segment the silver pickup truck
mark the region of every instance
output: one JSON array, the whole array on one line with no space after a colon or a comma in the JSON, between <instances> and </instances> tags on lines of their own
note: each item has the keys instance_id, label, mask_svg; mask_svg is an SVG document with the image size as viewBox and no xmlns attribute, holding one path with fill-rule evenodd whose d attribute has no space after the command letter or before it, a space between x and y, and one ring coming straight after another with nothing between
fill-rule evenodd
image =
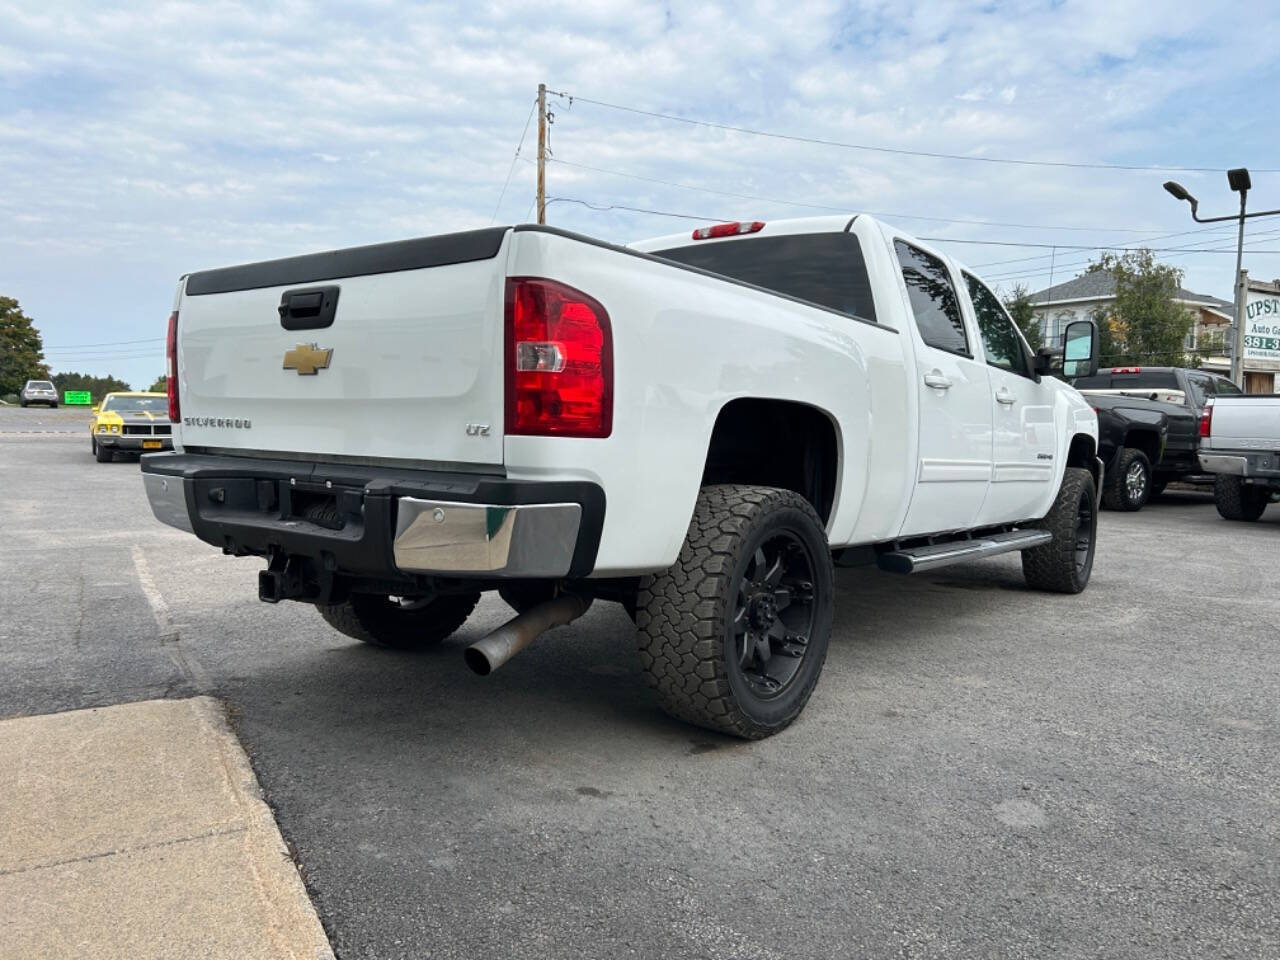
<instances>
[{"instance_id":1,"label":"silver pickup truck","mask_svg":"<svg viewBox=\"0 0 1280 960\"><path fill-rule=\"evenodd\" d=\"M1204 471L1215 474L1215 503L1220 514L1228 520L1255 521L1261 516L1269 503L1280 497L1280 395L1217 396L1208 402L1200 419L1201 442L1199 460Z\"/></svg>"}]
</instances>

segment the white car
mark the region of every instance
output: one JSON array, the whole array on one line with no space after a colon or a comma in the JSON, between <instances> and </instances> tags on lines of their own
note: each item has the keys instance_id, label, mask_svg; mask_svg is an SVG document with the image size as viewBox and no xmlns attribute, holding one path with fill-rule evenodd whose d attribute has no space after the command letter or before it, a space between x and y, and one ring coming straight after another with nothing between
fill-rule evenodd
<instances>
[{"instance_id":1,"label":"white car","mask_svg":"<svg viewBox=\"0 0 1280 960\"><path fill-rule=\"evenodd\" d=\"M441 641L462 626L483 591L498 590L522 615L467 650L467 661L482 674L497 667L546 628L573 618L593 599L621 601L635 617L643 666L665 710L698 724L751 739L773 734L799 715L821 672L832 621L833 557L904 573L1019 549L1030 585L1071 594L1085 589L1093 564L1099 482L1096 414L1072 387L1048 376L1050 354L1033 355L991 290L973 273L929 245L867 216L716 225L623 248L545 226L502 227L198 272L180 281L169 326L169 387L175 452L143 457L144 482L156 517L234 555L265 557L259 596L312 603L337 630L376 645L416 648ZM1096 371L1096 328L1080 321L1065 335L1066 376Z\"/></svg>"},{"instance_id":2,"label":"white car","mask_svg":"<svg viewBox=\"0 0 1280 960\"><path fill-rule=\"evenodd\" d=\"M25 407L34 404L46 404L54 408L58 408L58 393L53 383L45 380L28 380L19 394L20 406Z\"/></svg>"}]
</instances>

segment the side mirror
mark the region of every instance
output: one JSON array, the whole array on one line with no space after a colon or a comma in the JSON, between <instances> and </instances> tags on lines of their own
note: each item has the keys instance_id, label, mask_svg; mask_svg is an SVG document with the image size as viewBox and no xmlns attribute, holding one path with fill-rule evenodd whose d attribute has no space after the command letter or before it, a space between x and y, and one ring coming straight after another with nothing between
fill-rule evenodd
<instances>
[{"instance_id":1,"label":"side mirror","mask_svg":"<svg viewBox=\"0 0 1280 960\"><path fill-rule=\"evenodd\" d=\"M1096 374L1099 366L1099 338L1097 326L1092 320L1078 320L1068 324L1063 335L1063 377L1069 380L1080 377L1088 377Z\"/></svg>"},{"instance_id":2,"label":"side mirror","mask_svg":"<svg viewBox=\"0 0 1280 960\"><path fill-rule=\"evenodd\" d=\"M91 414L96 415L100 412L100 408L97 406L93 406L91 409Z\"/></svg>"}]
</instances>

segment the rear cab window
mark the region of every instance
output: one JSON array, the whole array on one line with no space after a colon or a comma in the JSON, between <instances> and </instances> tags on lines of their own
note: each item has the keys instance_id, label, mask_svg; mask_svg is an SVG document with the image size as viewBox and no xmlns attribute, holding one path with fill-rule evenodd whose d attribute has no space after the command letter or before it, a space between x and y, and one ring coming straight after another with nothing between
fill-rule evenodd
<instances>
[{"instance_id":1,"label":"rear cab window","mask_svg":"<svg viewBox=\"0 0 1280 960\"><path fill-rule=\"evenodd\" d=\"M1073 385L1080 390L1092 389L1181 390L1182 387L1173 371L1144 371L1122 374L1109 371L1104 371L1094 376L1077 378L1073 381Z\"/></svg>"},{"instance_id":2,"label":"rear cab window","mask_svg":"<svg viewBox=\"0 0 1280 960\"><path fill-rule=\"evenodd\" d=\"M872 323L876 323L876 310L863 253L857 237L847 232L748 237L682 246L653 252L655 256L707 271Z\"/></svg>"},{"instance_id":3,"label":"rear cab window","mask_svg":"<svg viewBox=\"0 0 1280 960\"><path fill-rule=\"evenodd\" d=\"M924 342L931 347L965 357L972 357L958 297L946 265L943 260L901 240L895 240L894 244L916 323Z\"/></svg>"}]
</instances>

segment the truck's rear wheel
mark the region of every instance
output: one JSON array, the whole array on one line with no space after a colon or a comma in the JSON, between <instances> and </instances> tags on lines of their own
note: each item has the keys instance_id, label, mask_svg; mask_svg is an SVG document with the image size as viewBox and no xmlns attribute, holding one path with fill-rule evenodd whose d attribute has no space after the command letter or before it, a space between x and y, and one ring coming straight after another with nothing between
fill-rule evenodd
<instances>
[{"instance_id":1,"label":"truck's rear wheel","mask_svg":"<svg viewBox=\"0 0 1280 960\"><path fill-rule=\"evenodd\" d=\"M1022 552L1022 563L1025 580L1030 587L1049 591L1074 594L1084 590L1090 578L1096 545L1097 520L1095 483L1092 474L1086 469L1068 467L1065 472L1058 495L1049 513L1035 525L1053 534L1053 541Z\"/></svg>"},{"instance_id":2,"label":"truck's rear wheel","mask_svg":"<svg viewBox=\"0 0 1280 960\"><path fill-rule=\"evenodd\" d=\"M663 708L673 716L701 726L753 740L784 730L800 713L815 687L826 656L832 620L833 570L823 525L807 500L792 491L758 486L720 485L701 489L689 531L675 565L663 573L641 579L636 614L641 662Z\"/></svg>"},{"instance_id":3,"label":"truck's rear wheel","mask_svg":"<svg viewBox=\"0 0 1280 960\"><path fill-rule=\"evenodd\" d=\"M1103 497L1103 504L1107 509L1132 512L1139 510L1147 503L1152 493L1152 471L1149 459L1142 451L1132 448L1123 448L1116 467L1107 477Z\"/></svg>"},{"instance_id":4,"label":"truck's rear wheel","mask_svg":"<svg viewBox=\"0 0 1280 960\"><path fill-rule=\"evenodd\" d=\"M1264 488L1245 484L1240 477L1219 475L1215 478L1214 497L1216 507L1222 517L1229 520L1252 522L1260 518L1270 499L1269 491Z\"/></svg>"},{"instance_id":5,"label":"truck's rear wheel","mask_svg":"<svg viewBox=\"0 0 1280 960\"><path fill-rule=\"evenodd\" d=\"M407 650L421 650L438 644L459 629L477 605L481 595L477 593L443 595L425 600L367 594L354 594L344 603L333 605L317 605L317 610L329 625L345 635L375 646Z\"/></svg>"}]
</instances>

